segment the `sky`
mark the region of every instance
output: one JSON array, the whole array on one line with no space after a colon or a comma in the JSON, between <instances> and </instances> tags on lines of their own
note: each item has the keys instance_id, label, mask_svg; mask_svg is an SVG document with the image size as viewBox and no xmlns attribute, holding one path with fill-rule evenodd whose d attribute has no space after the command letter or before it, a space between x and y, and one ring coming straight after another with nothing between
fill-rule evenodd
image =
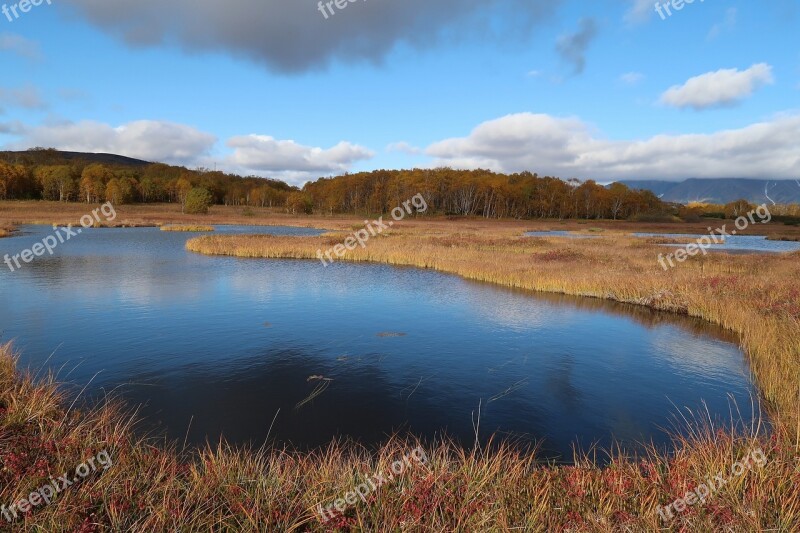
<instances>
[{"instance_id":1,"label":"sky","mask_svg":"<svg viewBox=\"0 0 800 533\"><path fill-rule=\"evenodd\" d=\"M644 0L340 0L336 3L302 0L37 0L38 5L0 0L0 149L21 150L37 146L79 151L116 153L148 160L282 179L297 186L319 177L379 168L482 168L502 172L528 171L583 180L721 178L800 179L800 1Z\"/></svg>"}]
</instances>

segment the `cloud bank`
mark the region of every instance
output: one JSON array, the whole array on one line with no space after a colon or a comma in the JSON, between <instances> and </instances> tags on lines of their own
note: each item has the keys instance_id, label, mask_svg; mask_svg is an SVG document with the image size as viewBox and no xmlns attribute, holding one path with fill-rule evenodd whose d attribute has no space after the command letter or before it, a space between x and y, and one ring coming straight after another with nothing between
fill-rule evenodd
<instances>
[{"instance_id":1,"label":"cloud bank","mask_svg":"<svg viewBox=\"0 0 800 533\"><path fill-rule=\"evenodd\" d=\"M800 176L800 156L796 141L800 136L800 114L784 115L739 129L721 131L709 134L659 135L645 140L617 141L605 140L578 118L561 118L540 114L521 113L507 116L480 124L466 137L443 140L428 147L426 153L435 159L435 164L463 168L484 168L505 172L531 171L566 178L594 179L600 181L623 179L650 179L681 180L689 177L708 178L765 177L790 179Z\"/></svg>"}]
</instances>

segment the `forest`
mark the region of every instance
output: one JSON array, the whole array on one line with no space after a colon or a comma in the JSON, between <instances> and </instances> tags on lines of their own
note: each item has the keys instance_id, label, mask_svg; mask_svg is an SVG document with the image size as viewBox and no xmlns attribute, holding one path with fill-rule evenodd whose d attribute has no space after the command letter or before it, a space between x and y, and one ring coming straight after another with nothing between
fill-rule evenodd
<instances>
[{"instance_id":1,"label":"forest","mask_svg":"<svg viewBox=\"0 0 800 533\"><path fill-rule=\"evenodd\" d=\"M661 202L652 192L632 190L622 184L615 183L607 187L591 181L565 180L528 172L505 174L484 170L458 170L447 168L400 170L379 170L318 179L299 189L281 181L252 176L245 177L202 168L191 170L183 167L132 160L99 159L93 154L82 154L86 157L68 157L58 150L37 148L24 152L0 152L0 200L39 199L55 201L94 203L108 201L118 205L134 203L170 203L183 204L192 189L199 188L210 192L212 204L221 205L280 208L296 214L371 214L388 212L406 199L421 192L430 206L429 213L458 216L529 219L536 218L627 219L637 217L660 216L674 211L674 206Z\"/></svg>"}]
</instances>

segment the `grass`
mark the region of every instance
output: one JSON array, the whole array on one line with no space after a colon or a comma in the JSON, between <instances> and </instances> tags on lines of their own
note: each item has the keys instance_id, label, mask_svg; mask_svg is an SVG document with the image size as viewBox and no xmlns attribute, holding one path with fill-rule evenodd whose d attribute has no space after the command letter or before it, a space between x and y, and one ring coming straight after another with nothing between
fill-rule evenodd
<instances>
[{"instance_id":1,"label":"grass","mask_svg":"<svg viewBox=\"0 0 800 533\"><path fill-rule=\"evenodd\" d=\"M213 226L201 225L164 225L166 226L161 226L160 230L170 232L212 232L216 230Z\"/></svg>"},{"instance_id":2,"label":"grass","mask_svg":"<svg viewBox=\"0 0 800 533\"><path fill-rule=\"evenodd\" d=\"M52 375L38 378L20 370L10 345L0 346L0 456L4 465L0 473L0 500L8 506L54 478L75 471L76 466L101 451L108 451L114 466L62 491L50 505L41 507L15 521L15 530L42 531L497 531L650 531L669 527L676 531L756 531L761 530L796 531L800 524L800 492L796 490L799 474L795 448L786 445L791 438L779 429L768 437L756 427L723 429L698 421L691 422L687 436L676 440L674 455L668 457L652 451L634 461L620 456L601 469L588 457L580 457L573 466L557 466L540 463L535 450L523 450L502 443L466 450L446 440L426 443L394 438L378 449L367 449L351 442L336 442L314 452L297 452L287 448L235 449L223 443L188 452L149 438L136 436L134 416L111 399L93 408L67 409L68 399ZM328 506L373 475L390 473L391 463L421 445L428 459L425 465L415 465L326 523L316 516L317 505ZM719 473L730 480L702 504L695 505L666 524L656 511ZM732 464L759 449L767 459L763 466L752 464L741 477L731 475ZM9 526L0 518L0 529Z\"/></svg>"}]
</instances>

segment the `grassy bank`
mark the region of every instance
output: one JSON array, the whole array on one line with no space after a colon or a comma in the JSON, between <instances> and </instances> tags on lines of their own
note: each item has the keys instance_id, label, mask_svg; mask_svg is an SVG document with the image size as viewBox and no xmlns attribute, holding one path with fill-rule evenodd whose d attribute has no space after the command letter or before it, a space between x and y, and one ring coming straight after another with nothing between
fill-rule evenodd
<instances>
[{"instance_id":1,"label":"grassy bank","mask_svg":"<svg viewBox=\"0 0 800 533\"><path fill-rule=\"evenodd\" d=\"M596 531L626 530L739 531L773 530L792 531L800 527L800 493L795 489L799 477L790 435L754 436L752 431L736 434L698 425L688 441L678 441L676 454L669 459L653 454L636 462L618 459L602 470L584 459L570 468L537 464L535 452L524 452L501 446L488 451L466 451L444 441L423 445L427 461L410 467L326 522L318 516L319 504L326 507L375 476L390 473L394 463L420 444L396 439L373 451L349 443L335 443L318 452L299 453L284 449L238 450L223 445L184 453L162 443L135 437L133 418L112 401L91 409L71 409L52 377L36 379L18 369L10 345L0 347L0 501L7 506L66 473L99 452L106 451L114 464L107 470L95 472L14 521L14 530L47 531ZM726 481L701 504L695 504L666 522L657 511L718 474ZM756 452L764 461L748 463L742 475L734 475L733 465ZM12 527L0 516L0 530Z\"/></svg>"},{"instance_id":2,"label":"grassy bank","mask_svg":"<svg viewBox=\"0 0 800 533\"><path fill-rule=\"evenodd\" d=\"M160 230L168 232L212 232L216 229L212 226L202 225L168 225L164 226L161 226Z\"/></svg>"}]
</instances>

